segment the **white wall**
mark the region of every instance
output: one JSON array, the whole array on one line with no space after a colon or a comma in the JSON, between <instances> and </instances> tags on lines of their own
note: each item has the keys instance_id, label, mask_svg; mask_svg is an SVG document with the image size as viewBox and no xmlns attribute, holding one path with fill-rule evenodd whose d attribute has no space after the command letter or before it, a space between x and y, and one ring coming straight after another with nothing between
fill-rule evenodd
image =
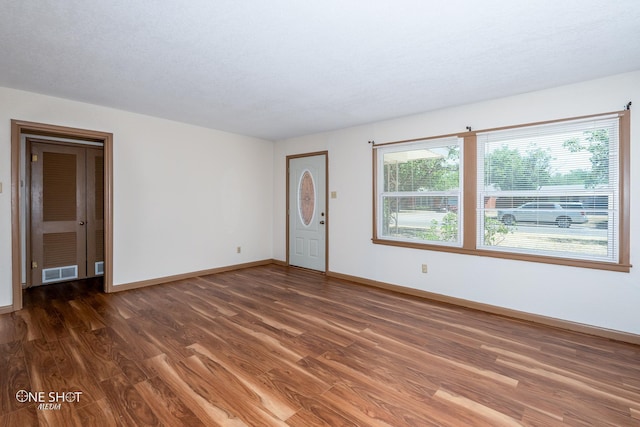
<instances>
[{"instance_id":1,"label":"white wall","mask_svg":"<svg viewBox=\"0 0 640 427\"><path fill-rule=\"evenodd\" d=\"M107 108L0 87L0 180L3 184L3 191L0 195L0 307L12 305L11 269L10 119L17 119L114 133L114 285L272 258L273 188L271 184L273 147L272 142ZM236 246L242 246L242 254L236 254Z\"/></svg>"},{"instance_id":2,"label":"white wall","mask_svg":"<svg viewBox=\"0 0 640 427\"><path fill-rule=\"evenodd\" d=\"M640 325L636 315L640 301L640 274L636 265L629 274L383 246L372 244L372 171L370 139L382 142L459 132L467 126L479 129L618 110L630 100L640 104L640 71L578 84L321 134L272 143L261 140L96 106L0 87L0 181L4 186L0 198L0 307L11 305L10 126L11 118L110 132L114 134L114 284L120 284L269 258L286 260L285 155L324 150L329 150L329 191L336 191L338 198L329 200L329 267L331 271L605 328L640 334ZM640 197L632 197L640 177L640 132L640 115L632 110L631 175L631 263L639 265L640 227L633 212L640 212ZM429 264L429 274L420 272L421 263ZM242 254L235 254L236 246L242 246Z\"/></svg>"},{"instance_id":3,"label":"white wall","mask_svg":"<svg viewBox=\"0 0 640 427\"><path fill-rule=\"evenodd\" d=\"M640 212L640 197L634 197L640 177L640 150L636 149L640 143L640 111L632 111L631 172L631 263L637 265L628 273L621 273L395 247L372 244L372 161L371 148L367 141L373 139L378 143L446 134L464 131L466 126L481 129L621 110L628 100L640 105L640 71L567 86L371 124L339 131L308 136L277 142L274 155L274 259L286 260L285 226L285 159L287 155L320 150L329 150L329 191L337 191L337 199L329 199L329 271L385 282L512 309L610 329L640 334L640 322L637 314L640 307L640 222L634 213ZM421 263L428 263L429 273L421 274Z\"/></svg>"}]
</instances>

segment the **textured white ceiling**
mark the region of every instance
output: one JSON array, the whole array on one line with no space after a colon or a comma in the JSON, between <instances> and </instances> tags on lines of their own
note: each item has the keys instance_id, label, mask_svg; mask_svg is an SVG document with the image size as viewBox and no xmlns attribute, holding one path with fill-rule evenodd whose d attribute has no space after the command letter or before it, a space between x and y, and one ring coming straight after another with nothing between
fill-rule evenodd
<instances>
[{"instance_id":1,"label":"textured white ceiling","mask_svg":"<svg viewBox=\"0 0 640 427\"><path fill-rule=\"evenodd\" d=\"M640 0L437 0L107 0L0 0L0 86L27 90L273 140L324 131L520 93L640 69Z\"/></svg>"}]
</instances>

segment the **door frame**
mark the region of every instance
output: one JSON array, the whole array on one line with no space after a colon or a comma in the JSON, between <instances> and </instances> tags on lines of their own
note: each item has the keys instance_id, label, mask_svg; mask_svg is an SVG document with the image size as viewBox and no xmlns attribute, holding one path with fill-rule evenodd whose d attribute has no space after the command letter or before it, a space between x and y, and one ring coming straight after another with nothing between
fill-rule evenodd
<instances>
[{"instance_id":1,"label":"door frame","mask_svg":"<svg viewBox=\"0 0 640 427\"><path fill-rule=\"evenodd\" d=\"M325 267L323 273L328 272L329 260L329 228L330 224L329 205L329 160L328 151L319 151L317 152L313 152L286 156L286 241L286 264L290 267L290 247L289 240L291 231L290 228L290 173L290 161L293 159L323 155L325 156L325 208L326 212L325 227Z\"/></svg>"},{"instance_id":2,"label":"door frame","mask_svg":"<svg viewBox=\"0 0 640 427\"><path fill-rule=\"evenodd\" d=\"M21 173L27 166L20 161L20 141L23 134L37 135L43 137L52 137L99 142L103 144L104 160L104 292L113 292L113 134L111 133L11 119L11 194L12 274L13 312L23 308L23 290L21 281L22 259L22 250L20 206L28 201L21 200L20 193L21 184L20 179Z\"/></svg>"}]
</instances>

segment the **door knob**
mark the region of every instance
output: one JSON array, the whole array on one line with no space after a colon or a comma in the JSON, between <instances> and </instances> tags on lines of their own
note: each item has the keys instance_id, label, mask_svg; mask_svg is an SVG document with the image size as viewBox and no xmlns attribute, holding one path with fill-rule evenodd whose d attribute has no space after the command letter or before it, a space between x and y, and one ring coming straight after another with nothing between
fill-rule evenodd
<instances>
[{"instance_id":1,"label":"door knob","mask_svg":"<svg viewBox=\"0 0 640 427\"><path fill-rule=\"evenodd\" d=\"M80 225L85 225L85 222L84 221L80 221L79 224Z\"/></svg>"},{"instance_id":2,"label":"door knob","mask_svg":"<svg viewBox=\"0 0 640 427\"><path fill-rule=\"evenodd\" d=\"M323 225L325 224L325 221L323 220L319 222L322 226Z\"/></svg>"}]
</instances>

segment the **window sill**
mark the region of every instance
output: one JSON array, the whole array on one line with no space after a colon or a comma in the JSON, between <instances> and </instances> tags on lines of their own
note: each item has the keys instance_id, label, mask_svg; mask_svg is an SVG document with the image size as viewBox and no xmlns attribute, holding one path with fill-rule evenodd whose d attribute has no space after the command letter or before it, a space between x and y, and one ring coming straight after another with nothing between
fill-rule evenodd
<instances>
[{"instance_id":1,"label":"window sill","mask_svg":"<svg viewBox=\"0 0 640 427\"><path fill-rule=\"evenodd\" d=\"M628 264L613 263L562 258L538 255L518 254L496 251L472 249L424 243L419 243L373 238L372 243L376 244L414 249L453 253L476 256L481 256L521 261L576 267L611 271L629 273L632 265Z\"/></svg>"}]
</instances>

